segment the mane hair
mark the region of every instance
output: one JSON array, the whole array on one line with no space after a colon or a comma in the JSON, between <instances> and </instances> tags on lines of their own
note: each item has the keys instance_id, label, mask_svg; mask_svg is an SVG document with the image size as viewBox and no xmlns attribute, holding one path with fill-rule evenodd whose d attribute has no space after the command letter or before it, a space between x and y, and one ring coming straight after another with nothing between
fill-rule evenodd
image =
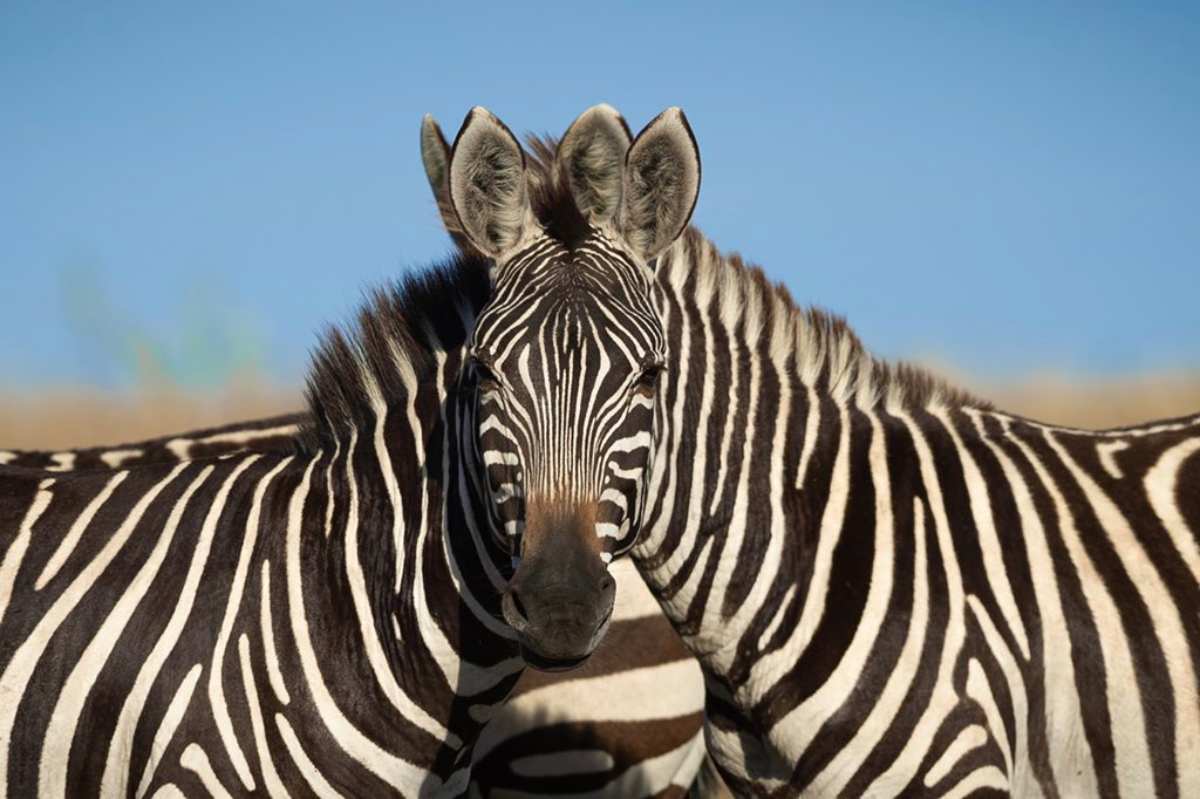
<instances>
[{"instance_id":1,"label":"mane hair","mask_svg":"<svg viewBox=\"0 0 1200 799\"><path fill-rule=\"evenodd\" d=\"M904 362L891 363L870 354L844 318L816 307L800 308L784 284L771 281L759 266L745 263L737 253L723 254L695 228L690 227L660 262L659 280L693 292L712 297L711 303L729 330L741 325L744 346L751 347L779 362L792 357L801 383L831 397L835 401L869 409L881 406L895 409L934 406L991 408L990 404L939 379L923 368Z\"/></svg>"},{"instance_id":2,"label":"mane hair","mask_svg":"<svg viewBox=\"0 0 1200 799\"><path fill-rule=\"evenodd\" d=\"M868 409L881 404L899 408L935 406L991 408L991 404L951 385L921 367L903 361L894 363L872 356L843 317L816 307L800 308L782 283L772 283L758 266L744 263L738 254L721 255L699 231L690 226L675 247L686 247L690 266L708 272L697 276L697 284L708 281L721 293L720 306L736 313L739 297L748 335L762 335L765 328L775 346L794 345L802 382L829 393L836 401L853 402ZM527 176L534 213L550 235L570 247L588 233L588 222L577 205L564 170L557 160L558 137L526 135Z\"/></svg>"},{"instance_id":3,"label":"mane hair","mask_svg":"<svg viewBox=\"0 0 1200 799\"><path fill-rule=\"evenodd\" d=\"M370 429L380 407L393 407L409 400L403 377L420 384L435 379L437 354L465 346L475 318L491 292L487 260L474 252L461 252L440 264L410 274L370 291L353 324L327 329L313 354L305 391L310 417L298 435L300 451L312 453L332 445L352 431Z\"/></svg>"},{"instance_id":4,"label":"mane hair","mask_svg":"<svg viewBox=\"0 0 1200 799\"><path fill-rule=\"evenodd\" d=\"M539 136L531 134L526 137L527 155L526 162L530 201L535 215L548 234L569 248L573 248L587 236L590 230L589 222L577 203L571 188L566 170L557 159L559 140L549 135Z\"/></svg>"}]
</instances>

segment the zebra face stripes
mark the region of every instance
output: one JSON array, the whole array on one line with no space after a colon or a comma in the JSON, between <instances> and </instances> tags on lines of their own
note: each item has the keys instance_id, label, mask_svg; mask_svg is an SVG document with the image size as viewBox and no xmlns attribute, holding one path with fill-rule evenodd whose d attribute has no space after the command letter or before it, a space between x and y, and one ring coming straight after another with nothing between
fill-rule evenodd
<instances>
[{"instance_id":1,"label":"zebra face stripes","mask_svg":"<svg viewBox=\"0 0 1200 799\"><path fill-rule=\"evenodd\" d=\"M471 350L479 408L480 445L488 472L488 484L505 533L519 543L526 529L529 505L591 507L592 526L606 560L627 550L634 540L645 483L643 477L654 450L654 397L665 354L665 339L652 302L648 272L622 255L597 231L572 252L548 237L511 259L476 327Z\"/></svg>"},{"instance_id":2,"label":"zebra face stripes","mask_svg":"<svg viewBox=\"0 0 1200 799\"><path fill-rule=\"evenodd\" d=\"M612 109L602 105L583 114L569 129L549 170L527 174L525 154L507 128L482 108L472 111L457 136L448 167L449 201L460 229L493 263L494 293L477 321L470 347L469 380L477 396L478 446L495 519L517 566L502 606L531 663L544 667L574 664L591 653L606 631L615 587L604 566L632 546L638 533L656 441L656 392L666 353L664 330L655 306L653 272L647 263L682 232L694 204L699 178L698 158L682 113L666 111L632 142L626 124Z\"/></svg>"}]
</instances>

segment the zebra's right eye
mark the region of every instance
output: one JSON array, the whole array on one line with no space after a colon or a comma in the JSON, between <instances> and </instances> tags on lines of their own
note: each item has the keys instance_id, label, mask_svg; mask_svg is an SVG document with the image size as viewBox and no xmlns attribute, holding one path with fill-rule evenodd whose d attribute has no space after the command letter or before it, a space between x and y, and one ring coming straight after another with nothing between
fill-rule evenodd
<instances>
[{"instance_id":1,"label":"zebra's right eye","mask_svg":"<svg viewBox=\"0 0 1200 799\"><path fill-rule=\"evenodd\" d=\"M499 380L489 366L481 360L477 359L472 359L472 368L474 372L477 386L480 390L487 391L493 390L499 388L501 384Z\"/></svg>"}]
</instances>

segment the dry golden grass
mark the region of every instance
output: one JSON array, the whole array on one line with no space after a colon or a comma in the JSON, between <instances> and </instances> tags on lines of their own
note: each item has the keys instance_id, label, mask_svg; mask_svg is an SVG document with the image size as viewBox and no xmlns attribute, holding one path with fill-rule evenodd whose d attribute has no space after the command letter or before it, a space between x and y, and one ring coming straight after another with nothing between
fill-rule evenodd
<instances>
[{"instance_id":1,"label":"dry golden grass","mask_svg":"<svg viewBox=\"0 0 1200 799\"><path fill-rule=\"evenodd\" d=\"M169 389L123 394L61 389L36 392L0 392L0 449L59 449L123 443L233 422L273 416L303 408L300 392L239 385L224 391L195 394Z\"/></svg>"},{"instance_id":2,"label":"dry golden grass","mask_svg":"<svg viewBox=\"0 0 1200 799\"><path fill-rule=\"evenodd\" d=\"M49 390L37 392L0 392L0 448L49 449L113 444L294 411L302 407L300 391L241 385L224 391L196 395L168 389L124 394L77 390ZM951 382L968 388L1007 411L1051 423L1090 428L1110 427L1200 412L1200 372L1103 379L1046 375L1005 383L956 376Z\"/></svg>"},{"instance_id":3,"label":"dry golden grass","mask_svg":"<svg viewBox=\"0 0 1200 799\"><path fill-rule=\"evenodd\" d=\"M979 383L978 392L1001 409L1049 423L1093 429L1130 425L1147 421L1200 413L1200 373L1175 373L1171 374L1154 374L1117 378L1072 378L1051 374L1035 376L1016 383L996 384Z\"/></svg>"}]
</instances>

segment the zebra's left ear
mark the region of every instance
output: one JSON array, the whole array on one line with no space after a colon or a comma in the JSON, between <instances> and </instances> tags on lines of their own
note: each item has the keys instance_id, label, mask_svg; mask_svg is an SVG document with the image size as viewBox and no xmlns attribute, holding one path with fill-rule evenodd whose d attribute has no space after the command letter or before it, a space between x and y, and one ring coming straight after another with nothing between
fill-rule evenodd
<instances>
[{"instance_id":1,"label":"zebra's left ear","mask_svg":"<svg viewBox=\"0 0 1200 799\"><path fill-rule=\"evenodd\" d=\"M697 201L701 175L699 152L689 124L681 109L672 107L661 113L639 133L627 153L617 227L633 251L647 262L657 256L681 235L689 221Z\"/></svg>"},{"instance_id":2,"label":"zebra's left ear","mask_svg":"<svg viewBox=\"0 0 1200 799\"><path fill-rule=\"evenodd\" d=\"M623 167L626 154L632 142L632 135L623 117L612 106L601 104L588 109L571 124L558 147L556 159L567 180L576 203L582 213L593 223L602 224L611 220L615 215L621 196Z\"/></svg>"},{"instance_id":3,"label":"zebra's left ear","mask_svg":"<svg viewBox=\"0 0 1200 799\"><path fill-rule=\"evenodd\" d=\"M499 262L521 244L525 237L537 224L532 211L527 182L524 152L513 134L502 122L484 108L476 106L468 115L454 142L449 163L449 194L451 204L465 234L479 251Z\"/></svg>"}]
</instances>

